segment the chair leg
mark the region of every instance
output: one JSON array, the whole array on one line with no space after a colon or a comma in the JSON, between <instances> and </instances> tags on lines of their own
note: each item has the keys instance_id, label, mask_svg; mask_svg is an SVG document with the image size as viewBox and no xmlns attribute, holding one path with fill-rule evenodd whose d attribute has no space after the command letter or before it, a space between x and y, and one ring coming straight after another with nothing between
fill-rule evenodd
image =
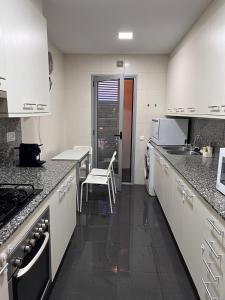
<instances>
[{"instance_id":1,"label":"chair leg","mask_svg":"<svg viewBox=\"0 0 225 300\"><path fill-rule=\"evenodd\" d=\"M116 201L115 200L115 194L113 180L111 175L109 179L111 184L112 189L113 201L114 205Z\"/></svg>"},{"instance_id":2,"label":"chair leg","mask_svg":"<svg viewBox=\"0 0 225 300\"><path fill-rule=\"evenodd\" d=\"M115 179L115 175L114 170L112 165L112 174L114 185L114 189L116 195L117 192L116 182Z\"/></svg>"},{"instance_id":3,"label":"chair leg","mask_svg":"<svg viewBox=\"0 0 225 300\"><path fill-rule=\"evenodd\" d=\"M82 212L82 208L83 194L83 187L84 183L81 184L81 189L80 202L80 214Z\"/></svg>"},{"instance_id":4,"label":"chair leg","mask_svg":"<svg viewBox=\"0 0 225 300\"><path fill-rule=\"evenodd\" d=\"M86 202L88 202L88 198L89 186L90 185L86 184Z\"/></svg>"},{"instance_id":5,"label":"chair leg","mask_svg":"<svg viewBox=\"0 0 225 300\"><path fill-rule=\"evenodd\" d=\"M112 203L111 198L110 185L108 180L108 184L107 182L109 196L110 207L111 215L112 213Z\"/></svg>"}]
</instances>

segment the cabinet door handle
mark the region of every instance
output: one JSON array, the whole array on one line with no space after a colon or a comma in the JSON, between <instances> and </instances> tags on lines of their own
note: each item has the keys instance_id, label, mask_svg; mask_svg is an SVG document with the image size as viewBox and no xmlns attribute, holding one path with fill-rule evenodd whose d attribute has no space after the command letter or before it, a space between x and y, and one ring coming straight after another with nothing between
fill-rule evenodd
<instances>
[{"instance_id":1,"label":"cabinet door handle","mask_svg":"<svg viewBox=\"0 0 225 300\"><path fill-rule=\"evenodd\" d=\"M209 223L213 228L220 236L224 236L224 232L218 228L215 224L215 221L211 219L207 218L207 220Z\"/></svg>"},{"instance_id":2,"label":"cabinet door handle","mask_svg":"<svg viewBox=\"0 0 225 300\"><path fill-rule=\"evenodd\" d=\"M181 187L184 187L184 184L180 181L182 180L176 179L177 184Z\"/></svg>"},{"instance_id":3,"label":"cabinet door handle","mask_svg":"<svg viewBox=\"0 0 225 300\"><path fill-rule=\"evenodd\" d=\"M37 106L37 110L40 110L44 111L47 106L46 104L38 104Z\"/></svg>"},{"instance_id":4,"label":"cabinet door handle","mask_svg":"<svg viewBox=\"0 0 225 300\"><path fill-rule=\"evenodd\" d=\"M206 244L207 244L211 251L214 255L216 258L217 259L221 259L222 255L217 254L215 250L212 245L213 245L213 242L209 242L209 241L205 239Z\"/></svg>"},{"instance_id":5,"label":"cabinet door handle","mask_svg":"<svg viewBox=\"0 0 225 300\"><path fill-rule=\"evenodd\" d=\"M0 276L6 271L9 264L7 263L2 267L0 269Z\"/></svg>"},{"instance_id":6,"label":"cabinet door handle","mask_svg":"<svg viewBox=\"0 0 225 300\"><path fill-rule=\"evenodd\" d=\"M23 105L23 109L26 110L33 110L34 106L36 106L36 104L30 103L24 103Z\"/></svg>"},{"instance_id":7,"label":"cabinet door handle","mask_svg":"<svg viewBox=\"0 0 225 300\"><path fill-rule=\"evenodd\" d=\"M205 265L207 270L211 276L213 280L214 281L218 281L219 277L219 276L214 275L214 274L209 265L203 257L203 261Z\"/></svg>"},{"instance_id":8,"label":"cabinet door handle","mask_svg":"<svg viewBox=\"0 0 225 300\"><path fill-rule=\"evenodd\" d=\"M207 285L211 283L212 282L205 282L203 278L202 277L202 282L208 296L210 300L219 300L219 298L217 297L213 297L210 292Z\"/></svg>"},{"instance_id":9,"label":"cabinet door handle","mask_svg":"<svg viewBox=\"0 0 225 300\"><path fill-rule=\"evenodd\" d=\"M208 108L209 108L211 112L219 112L220 110L220 106L211 105L213 106L208 106Z\"/></svg>"},{"instance_id":10,"label":"cabinet door handle","mask_svg":"<svg viewBox=\"0 0 225 300\"><path fill-rule=\"evenodd\" d=\"M185 198L187 199L193 204L194 195L191 195L187 193L189 192L185 191Z\"/></svg>"},{"instance_id":11,"label":"cabinet door handle","mask_svg":"<svg viewBox=\"0 0 225 300\"><path fill-rule=\"evenodd\" d=\"M196 108L192 107L188 107L187 109L191 112L196 112Z\"/></svg>"}]
</instances>

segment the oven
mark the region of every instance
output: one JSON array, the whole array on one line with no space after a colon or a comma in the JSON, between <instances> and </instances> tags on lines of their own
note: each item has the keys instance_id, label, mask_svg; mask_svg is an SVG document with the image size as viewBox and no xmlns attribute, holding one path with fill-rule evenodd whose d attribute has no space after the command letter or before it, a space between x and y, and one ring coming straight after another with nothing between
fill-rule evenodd
<instances>
[{"instance_id":1,"label":"oven","mask_svg":"<svg viewBox=\"0 0 225 300\"><path fill-rule=\"evenodd\" d=\"M221 148L220 151L218 167L217 178L216 188L225 195L225 148Z\"/></svg>"},{"instance_id":2,"label":"oven","mask_svg":"<svg viewBox=\"0 0 225 300\"><path fill-rule=\"evenodd\" d=\"M49 210L46 210L35 223L30 230L11 253L8 259L8 275L9 297L10 300L38 300L43 299L50 284L50 247L49 224Z\"/></svg>"}]
</instances>

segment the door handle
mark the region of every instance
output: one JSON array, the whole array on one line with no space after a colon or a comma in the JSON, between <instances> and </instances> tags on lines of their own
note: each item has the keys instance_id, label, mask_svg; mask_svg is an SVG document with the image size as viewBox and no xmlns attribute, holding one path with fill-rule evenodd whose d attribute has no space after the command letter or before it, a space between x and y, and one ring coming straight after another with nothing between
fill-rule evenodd
<instances>
[{"instance_id":1,"label":"door handle","mask_svg":"<svg viewBox=\"0 0 225 300\"><path fill-rule=\"evenodd\" d=\"M120 137L120 140L122 140L122 132L118 133L120 134L114 134L115 137Z\"/></svg>"}]
</instances>

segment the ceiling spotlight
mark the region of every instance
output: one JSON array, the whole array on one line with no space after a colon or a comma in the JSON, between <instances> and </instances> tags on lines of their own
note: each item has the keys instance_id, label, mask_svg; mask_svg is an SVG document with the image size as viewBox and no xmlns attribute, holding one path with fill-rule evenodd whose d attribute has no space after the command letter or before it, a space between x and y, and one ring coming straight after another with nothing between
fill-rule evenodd
<instances>
[{"instance_id":1,"label":"ceiling spotlight","mask_svg":"<svg viewBox=\"0 0 225 300\"><path fill-rule=\"evenodd\" d=\"M120 40L132 40L133 38L133 32L119 32L118 37Z\"/></svg>"}]
</instances>

